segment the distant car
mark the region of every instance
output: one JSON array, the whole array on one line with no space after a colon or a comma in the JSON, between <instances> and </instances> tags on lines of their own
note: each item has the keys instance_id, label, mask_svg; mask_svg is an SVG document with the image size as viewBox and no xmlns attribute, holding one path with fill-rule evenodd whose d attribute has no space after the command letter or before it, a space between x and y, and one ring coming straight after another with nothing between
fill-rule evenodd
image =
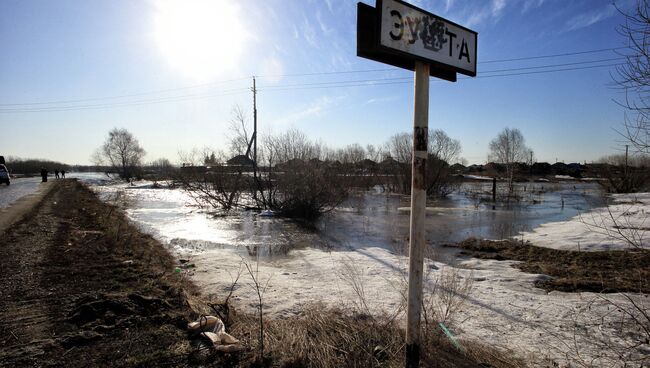
<instances>
[{"instance_id":1,"label":"distant car","mask_svg":"<svg viewBox=\"0 0 650 368\"><path fill-rule=\"evenodd\" d=\"M10 177L9 172L6 166L2 164L0 164L0 183L4 183L3 182L7 185L10 185Z\"/></svg>"}]
</instances>

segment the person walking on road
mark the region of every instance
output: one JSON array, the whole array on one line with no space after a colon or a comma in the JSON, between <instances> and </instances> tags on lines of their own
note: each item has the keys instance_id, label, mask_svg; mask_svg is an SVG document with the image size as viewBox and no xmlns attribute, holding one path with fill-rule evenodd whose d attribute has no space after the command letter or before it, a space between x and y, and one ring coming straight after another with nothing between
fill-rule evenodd
<instances>
[{"instance_id":1,"label":"person walking on road","mask_svg":"<svg viewBox=\"0 0 650 368\"><path fill-rule=\"evenodd\" d=\"M57 169L55 169L55 178L58 179L59 179L59 170Z\"/></svg>"},{"instance_id":2,"label":"person walking on road","mask_svg":"<svg viewBox=\"0 0 650 368\"><path fill-rule=\"evenodd\" d=\"M65 170L61 170L61 175L62 179L65 179Z\"/></svg>"},{"instance_id":3,"label":"person walking on road","mask_svg":"<svg viewBox=\"0 0 650 368\"><path fill-rule=\"evenodd\" d=\"M43 168L41 168L41 172L42 182L47 182L47 179L48 173L47 169Z\"/></svg>"}]
</instances>

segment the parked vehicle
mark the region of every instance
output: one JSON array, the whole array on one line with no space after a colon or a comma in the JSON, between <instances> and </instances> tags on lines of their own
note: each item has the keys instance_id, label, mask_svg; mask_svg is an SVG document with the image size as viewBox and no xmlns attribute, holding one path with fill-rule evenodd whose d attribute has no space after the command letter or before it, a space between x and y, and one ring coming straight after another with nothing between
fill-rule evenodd
<instances>
[{"instance_id":1,"label":"parked vehicle","mask_svg":"<svg viewBox=\"0 0 650 368\"><path fill-rule=\"evenodd\" d=\"M9 171L5 165L4 164L0 164L0 183L5 183L6 185L10 185L10 176Z\"/></svg>"}]
</instances>

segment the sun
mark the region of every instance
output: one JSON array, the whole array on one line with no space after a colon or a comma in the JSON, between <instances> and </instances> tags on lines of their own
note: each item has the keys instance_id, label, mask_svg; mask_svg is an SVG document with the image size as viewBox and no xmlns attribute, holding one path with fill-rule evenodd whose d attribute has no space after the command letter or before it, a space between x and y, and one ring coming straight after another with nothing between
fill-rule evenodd
<instances>
[{"instance_id":1,"label":"sun","mask_svg":"<svg viewBox=\"0 0 650 368\"><path fill-rule=\"evenodd\" d=\"M154 33L156 41L168 62L183 75L194 80L205 81L232 72L240 62L248 35L240 14L240 10L236 2L223 0L160 0L155 3L156 9L154 20Z\"/></svg>"}]
</instances>

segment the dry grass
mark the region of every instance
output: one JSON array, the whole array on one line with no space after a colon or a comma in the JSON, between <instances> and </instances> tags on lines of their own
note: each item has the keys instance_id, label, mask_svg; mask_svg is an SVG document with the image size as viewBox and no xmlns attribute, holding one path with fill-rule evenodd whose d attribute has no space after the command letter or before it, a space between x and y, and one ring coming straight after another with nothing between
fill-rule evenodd
<instances>
[{"instance_id":1,"label":"dry grass","mask_svg":"<svg viewBox=\"0 0 650 368\"><path fill-rule=\"evenodd\" d=\"M645 250L596 251L584 252L559 250L534 246L528 243L523 244L512 241L500 241L480 240L472 238L457 244L465 253L477 258L504 260L512 260L523 261L517 265L524 272L544 274L554 277L552 279L536 283L538 287L548 290L555 290L571 292L580 291L603 292L609 293L616 292L633 292L650 293L650 287L650 257L650 251Z\"/></svg>"},{"instance_id":2,"label":"dry grass","mask_svg":"<svg viewBox=\"0 0 650 368\"><path fill-rule=\"evenodd\" d=\"M258 319L252 315L238 315L231 327L232 333L242 339L245 345L250 347L250 351L240 356L236 362L220 359L219 364L237 364L231 366L252 367L260 366L292 368L361 367L402 367L404 363L404 331L397 321L388 316L374 316L353 313L335 309L329 309L321 305L313 305L306 308L300 315L296 316L265 321L265 348L267 352L262 361L257 356L257 343ZM526 366L521 362L508 358L508 354L474 343L462 341L463 351L459 350L450 343L439 329L424 329L423 334L422 361L421 367L494 367L513 368Z\"/></svg>"}]
</instances>

